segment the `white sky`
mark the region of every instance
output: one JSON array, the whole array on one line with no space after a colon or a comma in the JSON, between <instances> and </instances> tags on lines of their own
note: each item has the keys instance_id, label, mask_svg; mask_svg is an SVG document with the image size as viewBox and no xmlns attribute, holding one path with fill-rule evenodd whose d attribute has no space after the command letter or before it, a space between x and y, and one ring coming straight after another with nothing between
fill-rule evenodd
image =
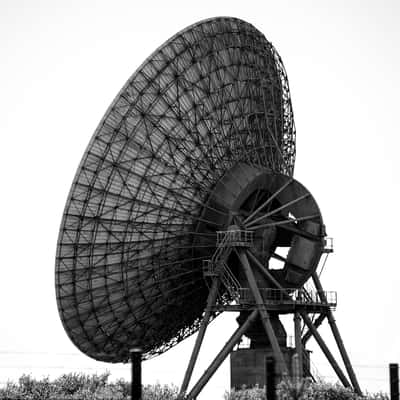
<instances>
[{"instance_id":1,"label":"white sky","mask_svg":"<svg viewBox=\"0 0 400 400\"><path fill-rule=\"evenodd\" d=\"M399 219L397 210L400 189L398 155L400 141L397 124L400 80L399 75L400 3L396 1L209 1L44 1L0 0L0 25L1 195L0 368L0 382L31 372L38 377L82 369L88 372L111 370L113 379L119 376L129 377L129 366L98 363L79 353L66 336L58 318L53 283L55 250L59 226L69 187L87 143L108 106L127 79L148 55L177 31L201 19L222 15L239 17L255 25L275 45L282 57L289 76L297 131L297 157L295 177L308 187L320 205L329 235L335 237L335 253L330 259L322 278L325 290L338 290L337 321L362 387L370 391L388 390L388 362L400 362L399 305ZM191 338L162 356L144 363L144 381L180 384L193 342ZM219 318L210 328L196 376L202 372L236 326L233 315ZM218 398L229 385L229 365L225 363L210 383L202 398ZM329 379L334 375L326 360L315 350L313 360L321 374ZM329 329L320 329L328 343L333 346Z\"/></svg>"}]
</instances>

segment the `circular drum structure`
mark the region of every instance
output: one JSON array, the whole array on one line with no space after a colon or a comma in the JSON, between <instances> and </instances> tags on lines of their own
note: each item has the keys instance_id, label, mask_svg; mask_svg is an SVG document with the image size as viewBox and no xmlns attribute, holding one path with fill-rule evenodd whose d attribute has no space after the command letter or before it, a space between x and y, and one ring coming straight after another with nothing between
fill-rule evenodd
<instances>
[{"instance_id":1,"label":"circular drum structure","mask_svg":"<svg viewBox=\"0 0 400 400\"><path fill-rule=\"evenodd\" d=\"M254 239L251 254L254 260L267 269L279 286L289 289L299 289L316 269L324 248L325 229L319 207L311 194L302 184L291 177L270 170L239 162L226 173L218 182L210 196L196 231L203 234L196 236L193 248L196 255L209 256L209 250L215 243L215 232L233 229L251 233ZM265 280L259 273L258 282L265 288L275 288L271 281ZM237 277L242 286L248 285L240 267L236 268ZM235 265L235 257L230 257L229 266Z\"/></svg>"},{"instance_id":2,"label":"circular drum structure","mask_svg":"<svg viewBox=\"0 0 400 400\"><path fill-rule=\"evenodd\" d=\"M295 157L295 131L287 77L281 60L275 49L255 27L241 20L232 18L216 18L194 24L174 36L153 53L131 77L114 100L95 132L81 161L67 201L59 234L56 264L56 290L59 313L66 332L77 347L89 356L101 361L116 362L128 361L130 347L141 346L147 358L162 353L198 329L208 292L201 270L201 261L211 257L215 249L216 230L227 227L234 213L245 215L261 198L254 199L256 191L250 191L238 209L220 206L217 198L226 177L233 180L235 167L281 177L272 179L263 192L271 194L292 177ZM209 225L212 213L219 215L213 224Z\"/></svg>"}]
</instances>

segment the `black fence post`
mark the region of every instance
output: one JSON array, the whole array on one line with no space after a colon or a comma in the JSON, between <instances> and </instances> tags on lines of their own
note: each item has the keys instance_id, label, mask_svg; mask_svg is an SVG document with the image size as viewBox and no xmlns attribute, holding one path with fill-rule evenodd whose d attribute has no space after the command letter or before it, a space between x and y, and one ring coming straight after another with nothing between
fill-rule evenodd
<instances>
[{"instance_id":1,"label":"black fence post","mask_svg":"<svg viewBox=\"0 0 400 400\"><path fill-rule=\"evenodd\" d=\"M276 382L275 363L275 359L272 357L266 357L265 362L265 371L266 393L266 399L269 400L276 400Z\"/></svg>"},{"instance_id":2,"label":"black fence post","mask_svg":"<svg viewBox=\"0 0 400 400\"><path fill-rule=\"evenodd\" d=\"M141 369L142 355L142 351L139 347L130 349L131 367L131 400L142 400L142 373Z\"/></svg>"},{"instance_id":3,"label":"black fence post","mask_svg":"<svg viewBox=\"0 0 400 400\"><path fill-rule=\"evenodd\" d=\"M390 381L390 399L393 400L399 400L399 365L396 363L391 363L390 365L389 363Z\"/></svg>"}]
</instances>

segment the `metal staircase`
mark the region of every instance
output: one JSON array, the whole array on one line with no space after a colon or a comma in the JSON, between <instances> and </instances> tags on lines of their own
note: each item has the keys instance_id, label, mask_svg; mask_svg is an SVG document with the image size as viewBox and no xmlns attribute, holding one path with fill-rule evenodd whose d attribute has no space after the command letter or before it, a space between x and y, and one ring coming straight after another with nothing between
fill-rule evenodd
<instances>
[{"instance_id":1,"label":"metal staircase","mask_svg":"<svg viewBox=\"0 0 400 400\"><path fill-rule=\"evenodd\" d=\"M241 287L239 282L230 269L227 264L227 260L233 247L241 246L242 247L250 247L253 242L253 231L237 230L229 230L227 231L217 231L217 248L210 260L203 260L203 273L204 277L211 278L219 277L222 284L228 292L231 299L239 303L239 299Z\"/></svg>"}]
</instances>

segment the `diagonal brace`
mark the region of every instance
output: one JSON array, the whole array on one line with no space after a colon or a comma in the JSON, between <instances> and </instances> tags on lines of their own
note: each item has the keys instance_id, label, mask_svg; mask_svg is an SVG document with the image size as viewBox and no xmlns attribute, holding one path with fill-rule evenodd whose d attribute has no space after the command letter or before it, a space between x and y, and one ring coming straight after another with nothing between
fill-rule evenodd
<instances>
[{"instance_id":1,"label":"diagonal brace","mask_svg":"<svg viewBox=\"0 0 400 400\"><path fill-rule=\"evenodd\" d=\"M184 379L180 389L179 398L182 398L188 387L193 371L205 334L207 327L211 317L211 312L212 308L215 303L217 297L219 284L219 277L215 277L212 284L207 301L207 305L205 311L196 340L187 369L185 373Z\"/></svg>"},{"instance_id":2,"label":"diagonal brace","mask_svg":"<svg viewBox=\"0 0 400 400\"><path fill-rule=\"evenodd\" d=\"M313 324L310 318L305 312L301 312L301 317L302 315L303 320L312 333L315 339L336 373L342 383L346 388L351 386L349 382L341 369L332 354L319 333Z\"/></svg>"},{"instance_id":3,"label":"diagonal brace","mask_svg":"<svg viewBox=\"0 0 400 400\"><path fill-rule=\"evenodd\" d=\"M207 370L203 374L199 380L194 386L190 392L184 400L191 400L195 399L203 388L207 383L212 376L225 359L230 353L234 347L245 333L256 318L258 314L258 310L253 310L246 320L234 333L221 350L220 352L212 362Z\"/></svg>"},{"instance_id":4,"label":"diagonal brace","mask_svg":"<svg viewBox=\"0 0 400 400\"><path fill-rule=\"evenodd\" d=\"M362 392L357 380L356 376L349 358L348 354L346 350L335 320L332 312L330 308L328 308L327 313L327 318L330 326L344 363L346 369L350 379L353 387L358 395L362 395ZM314 284L321 299L321 301L327 304L327 299L321 283L317 274L314 272L312 276Z\"/></svg>"},{"instance_id":5,"label":"diagonal brace","mask_svg":"<svg viewBox=\"0 0 400 400\"><path fill-rule=\"evenodd\" d=\"M255 299L257 308L259 312L261 319L263 325L273 349L274 355L276 359L278 367L282 375L289 375L287 366L284 360L283 355L281 350L270 320L269 315L258 287L252 270L250 265L246 254L244 250L236 251L239 257L241 263L244 269L250 288Z\"/></svg>"}]
</instances>

